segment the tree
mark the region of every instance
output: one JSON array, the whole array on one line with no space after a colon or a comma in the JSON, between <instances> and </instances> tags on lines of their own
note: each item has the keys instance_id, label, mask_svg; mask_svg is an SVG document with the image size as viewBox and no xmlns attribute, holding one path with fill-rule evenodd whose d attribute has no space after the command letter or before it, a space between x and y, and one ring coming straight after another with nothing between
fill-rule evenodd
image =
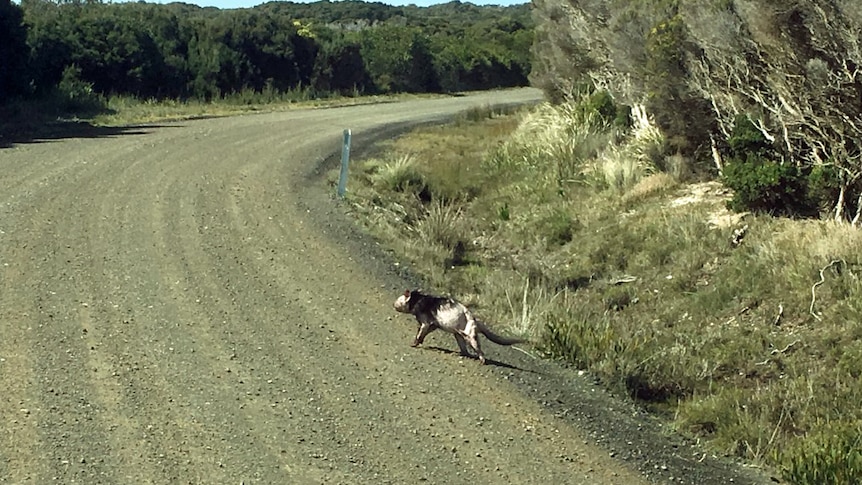
<instances>
[{"instance_id":1,"label":"tree","mask_svg":"<svg viewBox=\"0 0 862 485\"><path fill-rule=\"evenodd\" d=\"M440 67L445 65L454 85L481 88L524 84L529 62L527 53L530 36L529 7L483 7L457 2L431 8L409 7L399 8L354 0L339 2L322 1L308 4L272 2L250 9L222 10L177 2L161 5L138 2L104 3L98 0L22 0L29 50L32 85L40 95L52 91L65 76L91 87L96 95L119 94L150 98L184 98L190 96L207 99L247 90L280 92L301 86L326 91L438 91L441 87ZM446 46L464 44L469 51L463 55L440 57Z\"/></svg>"},{"instance_id":2,"label":"tree","mask_svg":"<svg viewBox=\"0 0 862 485\"><path fill-rule=\"evenodd\" d=\"M23 23L23 11L19 6L12 4L10 0L0 0L0 60L0 105L17 96L25 95L28 90L28 76L26 69L29 50L26 43L26 29Z\"/></svg>"},{"instance_id":3,"label":"tree","mask_svg":"<svg viewBox=\"0 0 862 485\"><path fill-rule=\"evenodd\" d=\"M24 21L27 28L27 42L29 49L29 56L30 71L33 87L37 95L44 95L57 87L65 68L72 64L71 58L73 47L68 41L69 33L72 29L77 10L73 12L69 10L79 8L79 5L65 5L68 15L61 15L61 5L47 0L22 0L21 4L24 12Z\"/></svg>"},{"instance_id":4,"label":"tree","mask_svg":"<svg viewBox=\"0 0 862 485\"><path fill-rule=\"evenodd\" d=\"M377 89L384 92L397 92L407 89L405 75L409 69L410 55L409 51L412 39L412 33L407 29L397 27L386 26L360 31L360 39L361 53L368 71Z\"/></svg>"},{"instance_id":5,"label":"tree","mask_svg":"<svg viewBox=\"0 0 862 485\"><path fill-rule=\"evenodd\" d=\"M433 57L429 47L429 43L427 37L418 32L414 32L409 46L408 57L408 68L404 82L404 89L413 92L436 92L440 90L440 85L438 77L433 64Z\"/></svg>"},{"instance_id":6,"label":"tree","mask_svg":"<svg viewBox=\"0 0 862 485\"><path fill-rule=\"evenodd\" d=\"M281 92L299 85L310 85L318 46L312 37L300 35L293 20L286 17L255 11L223 12L214 18L198 19L189 46L189 66L194 79L193 83L195 95L206 98L216 97L247 88L258 91L269 85Z\"/></svg>"},{"instance_id":7,"label":"tree","mask_svg":"<svg viewBox=\"0 0 862 485\"><path fill-rule=\"evenodd\" d=\"M188 55L189 43L192 36L192 25L183 15L179 15L171 9L156 4L140 3L125 3L113 5L140 25L143 30L151 39L159 53L161 60L146 73L142 89L147 95L157 98L184 98L189 96L189 76Z\"/></svg>"},{"instance_id":8,"label":"tree","mask_svg":"<svg viewBox=\"0 0 862 485\"><path fill-rule=\"evenodd\" d=\"M340 37L328 41L323 44L315 62L312 85L320 92L332 92L346 94L357 91L363 93L374 92L373 82L365 67L359 44Z\"/></svg>"}]
</instances>

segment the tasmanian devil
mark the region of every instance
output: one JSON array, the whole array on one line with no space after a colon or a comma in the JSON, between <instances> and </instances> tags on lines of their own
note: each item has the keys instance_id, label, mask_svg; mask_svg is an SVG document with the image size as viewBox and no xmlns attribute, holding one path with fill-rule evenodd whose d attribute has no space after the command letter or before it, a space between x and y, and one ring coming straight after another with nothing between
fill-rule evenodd
<instances>
[{"instance_id":1,"label":"tasmanian devil","mask_svg":"<svg viewBox=\"0 0 862 485\"><path fill-rule=\"evenodd\" d=\"M469 356L467 344L475 351L480 362L484 365L485 359L477 337L479 332L495 343L506 346L524 342L524 339L503 337L493 333L484 322L477 319L467 307L451 298L426 294L416 290L412 291L408 290L394 302L395 311L413 314L419 323L418 332L411 346L415 347L422 343L430 332L439 328L454 335L460 349L461 355Z\"/></svg>"}]
</instances>

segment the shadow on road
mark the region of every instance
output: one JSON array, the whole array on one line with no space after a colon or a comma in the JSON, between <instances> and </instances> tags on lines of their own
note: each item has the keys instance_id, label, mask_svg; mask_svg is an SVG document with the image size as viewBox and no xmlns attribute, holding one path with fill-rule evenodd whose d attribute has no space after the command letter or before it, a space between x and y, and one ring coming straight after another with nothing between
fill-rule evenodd
<instances>
[{"instance_id":1,"label":"shadow on road","mask_svg":"<svg viewBox=\"0 0 862 485\"><path fill-rule=\"evenodd\" d=\"M535 373L535 371L519 367L509 364L501 362L488 358L486 358L485 365L492 365L497 367L526 372ZM442 353L460 356L460 352L435 346L424 346L423 349L436 351ZM463 356L473 360L478 360L478 357L472 356Z\"/></svg>"},{"instance_id":2,"label":"shadow on road","mask_svg":"<svg viewBox=\"0 0 862 485\"><path fill-rule=\"evenodd\" d=\"M0 149L9 148L26 143L42 143L71 138L102 138L125 135L143 135L155 128L165 128L161 125L136 125L111 127L105 126L95 126L83 121L55 121L51 123L20 127L5 125L0 125Z\"/></svg>"},{"instance_id":3,"label":"shadow on road","mask_svg":"<svg viewBox=\"0 0 862 485\"><path fill-rule=\"evenodd\" d=\"M63 139L80 138L99 138L129 135L144 135L157 128L164 128L164 125L135 125L112 127L106 127L96 126L84 121L53 121L46 123L17 125L9 123L0 123L0 149L11 148L20 144L49 142Z\"/></svg>"}]
</instances>

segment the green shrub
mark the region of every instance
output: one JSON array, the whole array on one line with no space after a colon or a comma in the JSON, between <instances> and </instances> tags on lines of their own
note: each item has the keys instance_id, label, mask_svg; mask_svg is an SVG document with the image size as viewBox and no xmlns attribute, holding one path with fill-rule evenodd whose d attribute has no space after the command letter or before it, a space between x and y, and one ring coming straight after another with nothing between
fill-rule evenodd
<instances>
[{"instance_id":1,"label":"green shrub","mask_svg":"<svg viewBox=\"0 0 862 485\"><path fill-rule=\"evenodd\" d=\"M504 203L503 205L498 208L498 216L499 220L504 222L509 221L511 217L510 210L508 203Z\"/></svg>"},{"instance_id":2,"label":"green shrub","mask_svg":"<svg viewBox=\"0 0 862 485\"><path fill-rule=\"evenodd\" d=\"M796 165L774 161L778 157L768 141L747 117L741 116L737 118L733 133L729 140L731 155L723 170L723 183L734 191L733 197L728 203L729 208L736 211L749 211L788 216L807 216L812 214L812 204L809 197L806 176Z\"/></svg>"},{"instance_id":3,"label":"green shrub","mask_svg":"<svg viewBox=\"0 0 862 485\"><path fill-rule=\"evenodd\" d=\"M751 155L743 160L733 160L726 164L723 174L723 181L726 186L734 190L733 198L728 203L729 208L736 211L748 211L789 216L810 214L811 206L807 196L807 189L804 176L796 166L785 163L779 163Z\"/></svg>"},{"instance_id":4,"label":"green shrub","mask_svg":"<svg viewBox=\"0 0 862 485\"><path fill-rule=\"evenodd\" d=\"M839 172L832 165L821 165L813 168L808 177L808 186L809 196L813 203L817 205L820 209L825 211L831 209L838 199L840 188Z\"/></svg>"},{"instance_id":5,"label":"green shrub","mask_svg":"<svg viewBox=\"0 0 862 485\"><path fill-rule=\"evenodd\" d=\"M94 91L92 83L85 81L81 79L81 69L75 65L70 65L64 69L61 79L56 89L57 100L58 108L65 113L74 114L83 116L96 114L105 110L107 106L105 98Z\"/></svg>"},{"instance_id":6,"label":"green shrub","mask_svg":"<svg viewBox=\"0 0 862 485\"><path fill-rule=\"evenodd\" d=\"M747 115L738 115L735 120L733 131L728 141L732 158L739 159L747 158L750 154L760 158L767 158L772 159L776 158L776 152L760 130L759 131Z\"/></svg>"},{"instance_id":7,"label":"green shrub","mask_svg":"<svg viewBox=\"0 0 862 485\"><path fill-rule=\"evenodd\" d=\"M578 222L569 215L568 212L562 209L554 209L549 213L537 219L535 225L532 229L538 238L544 240L548 247L561 246L572 241L576 227Z\"/></svg>"},{"instance_id":8,"label":"green shrub","mask_svg":"<svg viewBox=\"0 0 862 485\"><path fill-rule=\"evenodd\" d=\"M587 97L581 105L585 115L593 113L598 114L605 123L623 130L631 127L631 120L630 116L631 110L630 106L621 105L617 105L609 92L605 90L598 90Z\"/></svg>"},{"instance_id":9,"label":"green shrub","mask_svg":"<svg viewBox=\"0 0 862 485\"><path fill-rule=\"evenodd\" d=\"M610 286L604 293L602 300L606 311L620 311L638 301L634 291L630 288L617 286Z\"/></svg>"},{"instance_id":10,"label":"green shrub","mask_svg":"<svg viewBox=\"0 0 862 485\"><path fill-rule=\"evenodd\" d=\"M810 172L807 179L808 189L808 195L813 208L825 213L834 211L839 199L842 181L840 172L833 164L817 165ZM858 209L857 202L862 191L862 181L858 180L854 183L850 184L845 188L844 200L845 204L845 217L853 217Z\"/></svg>"},{"instance_id":11,"label":"green shrub","mask_svg":"<svg viewBox=\"0 0 862 485\"><path fill-rule=\"evenodd\" d=\"M565 315L552 314L547 317L544 337L540 344L542 351L556 358L560 358L573 364L579 368L588 368L613 353L615 348L619 346L619 337L605 318L598 321L592 321L582 317L573 318Z\"/></svg>"},{"instance_id":12,"label":"green shrub","mask_svg":"<svg viewBox=\"0 0 862 485\"><path fill-rule=\"evenodd\" d=\"M460 223L461 217L461 209L453 205L446 204L438 200L430 205L424 218L417 223L416 230L422 241L433 244L437 244L447 249L453 249L459 245L463 246L468 236Z\"/></svg>"}]
</instances>

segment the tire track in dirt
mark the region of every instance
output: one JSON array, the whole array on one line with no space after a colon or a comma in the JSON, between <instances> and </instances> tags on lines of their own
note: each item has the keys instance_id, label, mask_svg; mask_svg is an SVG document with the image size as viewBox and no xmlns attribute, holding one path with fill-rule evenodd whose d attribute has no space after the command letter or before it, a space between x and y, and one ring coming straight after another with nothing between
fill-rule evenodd
<instances>
[{"instance_id":1,"label":"tire track in dirt","mask_svg":"<svg viewBox=\"0 0 862 485\"><path fill-rule=\"evenodd\" d=\"M288 396L286 390L303 389L303 382L268 373L263 383L253 364L247 364L249 354L285 352L282 347L263 348L272 343L243 338L242 334L257 323L247 309L242 309L236 285L236 272L220 275L221 262L206 258L197 248L206 247L211 234L218 231L218 219L210 209L204 213L198 200L203 194L214 193L216 198L221 198L224 187L210 188L211 176L205 173L193 175L183 183L174 183L164 195L166 200L179 201L180 210L162 214L163 219L151 225L165 251L174 250L173 254L165 254L173 269L170 273L170 283L182 289L181 299L189 303L178 308L197 308L193 311L184 310L176 318L190 328L185 331L194 336L201 354L213 362L199 364L216 370L216 379L201 387L221 389L225 395L236 394L236 400L224 402L212 401L211 405L219 409L218 414L242 418L229 424L244 430L256 437L255 442L248 442L246 450L239 449L233 461L242 463L245 453L248 461L262 468L265 461L272 470L281 470L294 480L302 477L322 480L324 473L315 467L302 464L304 458L281 446L276 433L269 429L282 404L297 401L292 392ZM260 397L262 387L272 388L281 385L271 400ZM253 447L265 444L265 456ZM290 436L282 439L299 440L303 437ZM250 278L249 274L241 273L243 279ZM192 186L202 186L205 190L197 190Z\"/></svg>"},{"instance_id":2,"label":"tire track in dirt","mask_svg":"<svg viewBox=\"0 0 862 485\"><path fill-rule=\"evenodd\" d=\"M40 443L38 419L31 416L32 410L28 407L36 402L34 390L35 382L35 363L31 353L20 351L32 347L25 321L35 309L31 307L15 307L7 301L6 288L17 288L24 284L18 259L13 256L2 261L3 268L2 279L6 287L0 296L0 322L4 322L3 329L3 338L0 338L0 387L5 395L0 400L0 415L5 421L1 436L5 446L0 449L0 477L8 477L14 484L26 481L38 465L39 447ZM4 241L5 248L12 246L8 241Z\"/></svg>"},{"instance_id":3,"label":"tire track in dirt","mask_svg":"<svg viewBox=\"0 0 862 485\"><path fill-rule=\"evenodd\" d=\"M34 178L33 185L21 190L42 203L38 210L25 209L18 219L21 223L15 230L16 241L9 245L18 249L13 263L25 277L18 283L4 281L5 307L23 308L30 319L27 341L21 344L31 352L31 367L34 378L28 383L29 405L38 430L38 444L32 451L31 462L27 477L35 482L54 480L112 481L116 479L110 466L104 466L104 457L111 456L111 423L115 421L110 400L102 400L91 360L92 347L85 337L91 295L82 290L88 264L86 260L87 248L81 246L77 230L59 230L64 219L81 219L81 213L90 209L78 196L67 201L48 190L42 179ZM76 185L86 178L89 171L78 159L73 161L80 166L77 171L68 171ZM56 379L61 372L78 376L73 380ZM55 267L54 271L46 273L42 267ZM80 435L88 435L87 441L75 439ZM30 279L30 275L43 275L37 280Z\"/></svg>"},{"instance_id":4,"label":"tire track in dirt","mask_svg":"<svg viewBox=\"0 0 862 485\"><path fill-rule=\"evenodd\" d=\"M202 318L198 309L208 303L200 298L190 301L194 293L200 293L199 279L188 277L182 262L184 242L166 237L196 228L196 224L190 224L184 211L195 208L193 182L180 164L174 167L163 167L158 177L143 183L147 173L129 174L126 179L133 182L127 187L133 200L152 201L134 209L126 206L122 212L103 219L121 221L130 226L121 246L134 247L136 241L153 242L137 247L138 260L155 263L139 269L134 280L150 283L136 287L138 303L125 304L129 307L138 307L126 317L131 325L126 339L136 345L149 348L149 352L125 359L124 365L138 371L128 377L129 387L138 391L129 393L128 400L133 406L151 410L149 423L139 423L138 427L149 431L150 460L162 467L170 482L181 476L217 477L216 481L227 482L251 476L243 462L260 463L259 452L245 460L235 429L253 429L242 416L232 399L220 399L219 395L230 396L231 388L219 369L229 358L231 351L209 333L210 322ZM181 150L173 156L194 159L194 153ZM235 422L222 424L220 416L231 416ZM173 223L174 214L180 214L179 223ZM128 276L121 273L116 280ZM225 452L224 443L231 443Z\"/></svg>"}]
</instances>

